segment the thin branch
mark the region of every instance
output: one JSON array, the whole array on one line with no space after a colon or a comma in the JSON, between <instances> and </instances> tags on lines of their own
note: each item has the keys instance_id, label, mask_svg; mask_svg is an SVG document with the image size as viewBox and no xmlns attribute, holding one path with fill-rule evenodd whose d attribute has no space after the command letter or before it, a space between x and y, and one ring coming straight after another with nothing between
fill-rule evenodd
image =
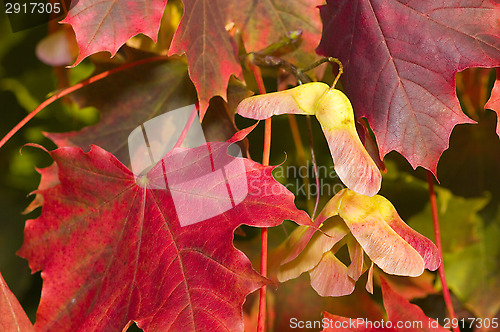
<instances>
[{"instance_id":1,"label":"thin branch","mask_svg":"<svg viewBox=\"0 0 500 332\"><path fill-rule=\"evenodd\" d=\"M260 289L259 300L259 309L257 329L258 332L264 332L266 329L266 311L267 289L265 285ZM267 276L267 254L268 232L267 228L263 227L261 230L261 251L260 274L265 277ZM269 166L271 139L271 118L265 119L265 125L264 144L262 165ZM260 94L264 94L266 93L260 68L253 64L250 66L255 77Z\"/></svg>"},{"instance_id":2,"label":"thin branch","mask_svg":"<svg viewBox=\"0 0 500 332\"><path fill-rule=\"evenodd\" d=\"M456 315L453 307L451 298L446 279L444 265L441 239L440 234L440 230L436 196L434 190L434 179L433 174L429 171L427 171L427 179L429 187L429 192L433 222L435 239L435 243L438 250L439 255L441 259L441 264L438 270L442 286L443 295L445 303L449 316L452 321L456 321ZM452 328L454 332L460 332L460 329L452 324Z\"/></svg>"}]
</instances>

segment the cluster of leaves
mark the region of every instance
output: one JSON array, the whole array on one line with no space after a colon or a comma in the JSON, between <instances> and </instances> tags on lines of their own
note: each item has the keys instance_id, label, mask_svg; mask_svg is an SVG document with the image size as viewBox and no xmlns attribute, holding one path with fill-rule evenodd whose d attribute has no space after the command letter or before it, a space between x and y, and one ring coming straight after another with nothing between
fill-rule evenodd
<instances>
[{"instance_id":1,"label":"cluster of leaves","mask_svg":"<svg viewBox=\"0 0 500 332\"><path fill-rule=\"evenodd\" d=\"M134 322L145 331L236 331L251 327L256 321L251 309L241 312L246 296L276 279L282 283L309 271L310 285L319 295L366 301L343 310L335 301L314 310L335 312L324 316L339 321L351 317L384 318L380 308L354 285L366 273L366 290L374 292L373 277L382 288L388 320L430 320L410 300L436 291L425 269L436 270L441 262L437 248L424 235L432 239L430 206L415 211L402 219L390 201L380 195L382 159L391 151L398 151L414 168L421 166L437 176L438 160L449 145L451 132L457 124L491 122L492 112L463 113L455 91L455 74L469 67L500 67L499 6L494 0L468 4L369 0L319 1L315 0L226 2L185 0L113 1L80 0L73 6L59 31L41 42L66 51L53 55L51 47L40 47L39 56L61 66L78 46L74 67L90 56L100 80L84 85L70 96L79 108L96 107L101 120L78 131L46 134L59 148L48 152L55 164L40 170L41 180L34 200L26 210L27 214L42 206L41 216L26 223L24 244L18 254L27 259L33 272L42 271L43 287L34 328L0 276L0 330L83 331L124 331ZM272 177L273 167L227 155L229 144L240 141L248 157L261 147L248 130L237 131L234 114L261 120L281 113L315 115L323 131L315 131L315 138L326 139L327 153L318 148L317 163L332 163L347 188L332 196L321 197L324 207L316 218L297 207L301 200ZM479 317L492 317L500 310L497 256L500 250L494 239L500 230L497 209L500 198L499 189L486 186L492 197L463 198L443 189L438 191L444 230L444 259L453 292ZM197 102L207 143L197 148L174 148L140 178L133 174L126 141L132 130L158 115ZM315 54L339 58L343 65L342 92L321 83L309 83L286 91L250 97L256 85L249 69L256 64L287 68L302 78L301 70L319 57ZM272 251L269 279L256 272L247 256L232 244L237 229L249 238L253 228L280 226L286 219L300 225ZM234 183L244 184L253 179L245 199L228 211L227 182L205 182L199 165L207 164L217 169L240 159L244 166L229 173ZM405 196L426 189L424 184L387 164L387 187L398 185ZM179 222L178 210L217 210L222 212L204 221L183 227ZM180 188L183 200L174 202L174 185L194 179L196 187L210 187L205 198ZM497 79L486 107L500 113L500 84ZM293 305L274 314L282 318L308 316ZM264 72L267 86L282 87L288 78L276 83L277 71ZM274 42L300 28L300 38L289 38L283 47L273 49ZM483 274L462 276L460 266L465 261ZM385 274L420 277L408 284ZM463 232L452 225L460 217ZM160 190L162 181L171 184L170 189ZM108 50L114 58L95 53ZM500 137L500 120L497 116L496 132ZM490 150L498 152L498 137ZM423 235L407 226L403 219L411 215L407 222ZM271 299L287 295L272 292ZM60 69L65 76L75 69ZM481 130L494 134L493 126ZM395 193L383 186L382 193ZM457 156L447 157L456 164Z\"/></svg>"}]
</instances>

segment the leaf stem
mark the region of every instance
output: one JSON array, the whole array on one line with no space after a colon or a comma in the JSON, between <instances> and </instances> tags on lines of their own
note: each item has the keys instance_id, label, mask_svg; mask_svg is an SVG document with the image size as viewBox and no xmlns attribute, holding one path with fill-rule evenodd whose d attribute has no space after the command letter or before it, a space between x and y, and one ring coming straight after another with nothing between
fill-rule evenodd
<instances>
[{"instance_id":1,"label":"leaf stem","mask_svg":"<svg viewBox=\"0 0 500 332\"><path fill-rule=\"evenodd\" d=\"M179 137L177 141L172 149L176 148L181 146L185 138L195 119L199 109L199 105L198 102L194 108L193 106L193 109Z\"/></svg>"},{"instance_id":2,"label":"leaf stem","mask_svg":"<svg viewBox=\"0 0 500 332\"><path fill-rule=\"evenodd\" d=\"M259 298L259 310L257 326L257 332L263 332L266 330L266 306L267 288L265 285L260 289ZM267 276L267 254L268 232L267 228L261 228L261 247L260 274L265 277ZM269 164L271 141L271 118L267 118L265 122L264 144L262 164L267 167ZM266 92L260 69L258 66L252 64L251 68L256 80L260 95L261 94L265 94Z\"/></svg>"},{"instance_id":3,"label":"leaf stem","mask_svg":"<svg viewBox=\"0 0 500 332\"><path fill-rule=\"evenodd\" d=\"M443 296L448 313L451 320L456 321L456 315L453 306L445 275L443 255L441 239L440 234L440 230L438 213L436 197L434 189L434 181L433 174L429 171L427 171L427 179L429 187L429 192L433 221L435 241L436 246L438 250L441 261L438 271L440 278L442 286ZM452 328L454 332L460 332L459 328L453 325L452 324Z\"/></svg>"},{"instance_id":4,"label":"leaf stem","mask_svg":"<svg viewBox=\"0 0 500 332\"><path fill-rule=\"evenodd\" d=\"M47 99L43 102L30 113L23 119L3 137L0 141L0 148L16 133L27 123L41 111L47 106L59 99L83 87L100 80L113 74L139 65L155 61L167 60L168 58L164 56L159 56L155 57L152 57L129 63L123 65L119 67L100 73L72 86L58 92Z\"/></svg>"},{"instance_id":5,"label":"leaf stem","mask_svg":"<svg viewBox=\"0 0 500 332\"><path fill-rule=\"evenodd\" d=\"M264 140L263 159L262 163L264 166L268 166L269 164L270 153L271 139L271 118L267 118L269 119L265 119L265 125Z\"/></svg>"},{"instance_id":6,"label":"leaf stem","mask_svg":"<svg viewBox=\"0 0 500 332\"><path fill-rule=\"evenodd\" d=\"M340 60L336 58L332 57L325 57L302 69L297 70L301 73L309 71L313 69L326 62L332 63L336 63L339 67L339 71L331 87L331 89L335 88L336 84L338 81L343 72L343 66Z\"/></svg>"},{"instance_id":7,"label":"leaf stem","mask_svg":"<svg viewBox=\"0 0 500 332\"><path fill-rule=\"evenodd\" d=\"M266 329L266 308L267 292L267 288L265 284L259 291L259 309L257 329L258 332L264 332ZM260 272L265 278L267 275L267 252L268 232L267 228L261 228L261 253Z\"/></svg>"},{"instance_id":8,"label":"leaf stem","mask_svg":"<svg viewBox=\"0 0 500 332\"><path fill-rule=\"evenodd\" d=\"M331 62L333 62L337 63L338 67L339 67L337 76L336 77L332 85L332 89L333 88L335 87L337 83L340 78L340 77L343 73L343 66L341 62L336 58L330 57L327 59Z\"/></svg>"}]
</instances>

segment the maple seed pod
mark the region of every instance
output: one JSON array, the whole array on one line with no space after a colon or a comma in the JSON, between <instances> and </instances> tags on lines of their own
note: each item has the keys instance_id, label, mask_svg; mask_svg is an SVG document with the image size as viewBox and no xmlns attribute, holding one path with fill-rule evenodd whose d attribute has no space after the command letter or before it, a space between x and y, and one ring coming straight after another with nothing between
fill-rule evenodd
<instances>
[{"instance_id":1,"label":"maple seed pod","mask_svg":"<svg viewBox=\"0 0 500 332\"><path fill-rule=\"evenodd\" d=\"M267 119L274 115L287 114L314 115L318 101L321 97L329 88L327 84L320 82L313 82L298 86L294 88L282 91L253 96L245 99L238 105L237 113L244 117L259 120Z\"/></svg>"},{"instance_id":2,"label":"maple seed pod","mask_svg":"<svg viewBox=\"0 0 500 332\"><path fill-rule=\"evenodd\" d=\"M316 116L321 126L327 140L334 164L335 171L347 187L356 192L369 196L373 196L380 190L381 182L381 174L377 166L364 147L356 131L354 114L352 106L346 95L341 91L334 89L328 89L321 98L317 106L316 112Z\"/></svg>"},{"instance_id":3,"label":"maple seed pod","mask_svg":"<svg viewBox=\"0 0 500 332\"><path fill-rule=\"evenodd\" d=\"M339 90L331 89L327 84L320 82L314 82L301 85L288 90L250 97L242 101L237 109L237 113L245 117L260 120L268 118L274 115L287 114L315 115L320 123L328 144L334 163L334 167L339 177L347 187L361 194L372 196L379 191L381 184L381 174L375 163L366 150L358 136L355 126L355 120L352 106L347 96Z\"/></svg>"}]
</instances>

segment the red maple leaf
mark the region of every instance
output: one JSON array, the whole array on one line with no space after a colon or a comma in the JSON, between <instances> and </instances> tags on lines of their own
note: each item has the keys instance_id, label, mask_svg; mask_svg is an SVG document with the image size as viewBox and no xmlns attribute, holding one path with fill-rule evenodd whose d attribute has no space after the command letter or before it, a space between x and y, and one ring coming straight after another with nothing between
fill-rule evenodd
<instances>
[{"instance_id":1,"label":"red maple leaf","mask_svg":"<svg viewBox=\"0 0 500 332\"><path fill-rule=\"evenodd\" d=\"M15 296L10 290L5 282L2 275L0 273L0 331L9 331L30 332L35 331L32 324Z\"/></svg>"},{"instance_id":2,"label":"red maple leaf","mask_svg":"<svg viewBox=\"0 0 500 332\"><path fill-rule=\"evenodd\" d=\"M94 145L88 153L74 147L60 148L50 152L58 167L42 174L42 182L48 186L36 192L44 197L41 217L27 222L21 256L27 258L33 271L42 270L43 287L36 325L38 331L120 331L132 321L146 331L243 331L242 306L246 295L270 281L254 271L246 256L232 245L233 231L242 224L260 227L276 226L288 218L302 224L311 224L308 215L295 207L293 194L272 178L273 167L266 167L246 159L230 157L226 152L229 143L208 143L193 149L176 148L169 153L145 175L135 176L111 154ZM58 182L50 173L58 170ZM213 178L212 171L220 176ZM43 176L51 176L45 182Z\"/></svg>"},{"instance_id":3,"label":"red maple leaf","mask_svg":"<svg viewBox=\"0 0 500 332\"><path fill-rule=\"evenodd\" d=\"M414 168L421 165L435 174L438 160L443 151L447 148L450 134L456 124L474 122L462 113L455 91L455 73L472 66L491 67L500 65L499 8L495 1L481 1L467 6L451 2L379 0L345 0L341 1L329 1L319 9L324 25L322 39L317 51L321 54L340 58L346 70L342 78L346 92L352 102L358 117L366 117L376 136L382 157L392 150L400 152Z\"/></svg>"},{"instance_id":4,"label":"red maple leaf","mask_svg":"<svg viewBox=\"0 0 500 332\"><path fill-rule=\"evenodd\" d=\"M142 33L156 42L161 21L167 0L79 0L69 12L67 16L61 23L70 24L74 29L79 49L78 56L73 66L78 65L83 59L92 54L101 51L109 51L113 57L120 47L130 38L140 33Z\"/></svg>"},{"instance_id":5,"label":"red maple leaf","mask_svg":"<svg viewBox=\"0 0 500 332\"><path fill-rule=\"evenodd\" d=\"M311 54L318 41L320 23L316 8L323 1L317 0L288 1L284 0L274 1L233 1L229 2L208 0L183 0L184 12L180 25L174 36L169 54L177 54L186 53L189 66L189 74L197 90L200 104L200 119L204 116L211 96L219 95L226 99L226 90L228 81L231 75L239 75L241 71L235 43L225 28L227 24L234 23L242 32L246 47L248 51L257 51L278 40L289 31L303 29L303 45L300 50L295 56L299 58L305 54Z\"/></svg>"},{"instance_id":6,"label":"red maple leaf","mask_svg":"<svg viewBox=\"0 0 500 332\"><path fill-rule=\"evenodd\" d=\"M244 40L249 51L257 51L280 39L283 35L292 30L302 30L302 46L292 54L291 59L314 59L313 50L319 41L320 21L316 6L322 3L322 0L305 0L290 2L285 0L275 1L249 1L228 3L219 1L197 0L183 0L184 10L183 17L174 37L169 54L177 54L186 53L189 65L190 76L197 89L200 105L200 119L204 116L210 100L213 96L219 95L226 99L226 92L228 81L231 75L240 75L241 69L234 40L226 30L226 24L233 23L242 31ZM129 38L142 33L156 42L161 19L168 0L80 0L70 11L62 23L70 24L75 32L79 49L79 53L74 66L80 63L85 57L100 51L109 51L113 56Z\"/></svg>"}]
</instances>

